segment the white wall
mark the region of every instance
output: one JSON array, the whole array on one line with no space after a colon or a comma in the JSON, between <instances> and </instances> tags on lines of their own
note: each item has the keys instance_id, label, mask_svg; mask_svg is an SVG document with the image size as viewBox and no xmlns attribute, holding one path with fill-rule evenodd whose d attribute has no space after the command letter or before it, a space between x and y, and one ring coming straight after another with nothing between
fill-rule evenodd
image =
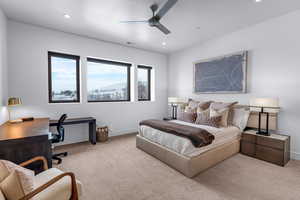
<instances>
[{"instance_id":1,"label":"white wall","mask_svg":"<svg viewBox=\"0 0 300 200\"><path fill-rule=\"evenodd\" d=\"M228 101L239 100L240 103L247 104L251 97L278 97L282 108L279 117L279 128L282 133L291 135L291 145L292 157L300 160L300 136L299 132L300 116L300 37L300 28L299 24L300 16L300 10L284 16L279 17L248 28L205 43L192 48L187 49L171 54L169 58L169 95L173 96L190 97L201 99L208 99ZM235 52L242 50L249 50L248 81L248 94L208 95L197 95L193 94L193 62L199 60Z\"/></svg>"},{"instance_id":2,"label":"white wall","mask_svg":"<svg viewBox=\"0 0 300 200\"><path fill-rule=\"evenodd\" d=\"M8 119L8 115L6 106L7 94L7 21L6 17L0 7L0 125L7 121Z\"/></svg>"},{"instance_id":3,"label":"white wall","mask_svg":"<svg viewBox=\"0 0 300 200\"><path fill-rule=\"evenodd\" d=\"M112 130L112 135L117 135L137 131L138 123L140 120L150 118L161 118L167 114L167 56L114 44L99 41L78 36L20 23L8 20L8 35L9 89L9 96L22 97L23 105L11 112L13 117L28 116L58 118L62 113L66 113L71 117L79 117L92 116L96 118L99 125L108 125ZM86 96L86 66L85 57L89 56L133 63L134 65L141 64L153 66L155 70L155 101L149 102L126 102L104 103L87 103ZM82 103L78 104L48 104L48 73L47 52L48 50L73 54L81 56L82 61L81 65ZM66 126L66 143L88 140L88 132L87 125L77 125L73 126Z\"/></svg>"}]
</instances>

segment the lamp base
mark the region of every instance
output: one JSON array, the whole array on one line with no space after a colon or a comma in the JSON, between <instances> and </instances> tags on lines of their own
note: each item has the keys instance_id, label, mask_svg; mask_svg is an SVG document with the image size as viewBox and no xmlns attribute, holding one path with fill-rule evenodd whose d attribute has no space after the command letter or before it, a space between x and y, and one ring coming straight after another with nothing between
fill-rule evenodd
<instances>
[{"instance_id":1,"label":"lamp base","mask_svg":"<svg viewBox=\"0 0 300 200\"><path fill-rule=\"evenodd\" d=\"M9 123L15 124L16 123L22 123L24 121L21 119L18 119L14 120L9 120Z\"/></svg>"},{"instance_id":2,"label":"lamp base","mask_svg":"<svg viewBox=\"0 0 300 200\"><path fill-rule=\"evenodd\" d=\"M270 136L270 133L266 131L258 131L255 133L259 135Z\"/></svg>"}]
</instances>

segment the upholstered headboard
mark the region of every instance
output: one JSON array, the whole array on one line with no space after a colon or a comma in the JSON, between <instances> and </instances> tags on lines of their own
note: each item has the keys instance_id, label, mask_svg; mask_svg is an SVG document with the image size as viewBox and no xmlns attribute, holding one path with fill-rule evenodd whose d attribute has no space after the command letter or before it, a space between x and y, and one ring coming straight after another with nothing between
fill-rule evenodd
<instances>
[{"instance_id":1,"label":"upholstered headboard","mask_svg":"<svg viewBox=\"0 0 300 200\"><path fill-rule=\"evenodd\" d=\"M258 128L259 116L259 112L255 111L251 111L248 121L247 126L249 128ZM272 130L277 130L278 126L278 117L277 113L269 113L269 129ZM266 115L264 114L262 115L261 124L261 128L264 129L266 128ZM235 104L234 108L243 108L250 109L248 105L238 105L240 104L236 105Z\"/></svg>"}]
</instances>

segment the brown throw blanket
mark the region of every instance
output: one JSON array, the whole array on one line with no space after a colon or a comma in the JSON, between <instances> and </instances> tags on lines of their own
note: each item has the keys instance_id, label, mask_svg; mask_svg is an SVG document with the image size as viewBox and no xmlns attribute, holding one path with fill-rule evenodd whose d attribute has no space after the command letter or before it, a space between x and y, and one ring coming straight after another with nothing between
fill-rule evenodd
<instances>
[{"instance_id":1,"label":"brown throw blanket","mask_svg":"<svg viewBox=\"0 0 300 200\"><path fill-rule=\"evenodd\" d=\"M195 147L201 147L206 146L212 143L212 142L215 138L214 135L203 129L185 125L178 124L176 123L159 120L145 120L140 122L140 125L143 125L151 127L155 129L182 137L188 138L192 143Z\"/></svg>"}]
</instances>

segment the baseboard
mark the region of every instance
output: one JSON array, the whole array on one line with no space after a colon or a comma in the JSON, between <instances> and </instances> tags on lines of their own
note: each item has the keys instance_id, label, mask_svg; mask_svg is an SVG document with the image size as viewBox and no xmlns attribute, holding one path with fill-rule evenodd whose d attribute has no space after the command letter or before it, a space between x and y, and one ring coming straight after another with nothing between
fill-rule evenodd
<instances>
[{"instance_id":1,"label":"baseboard","mask_svg":"<svg viewBox=\"0 0 300 200\"><path fill-rule=\"evenodd\" d=\"M109 133L109 137L111 137L123 135L130 134L138 132L138 130L136 129L127 129L129 130L125 130L112 132Z\"/></svg>"},{"instance_id":2,"label":"baseboard","mask_svg":"<svg viewBox=\"0 0 300 200\"><path fill-rule=\"evenodd\" d=\"M291 159L298 160L300 160L300 153L296 152L291 152Z\"/></svg>"}]
</instances>

